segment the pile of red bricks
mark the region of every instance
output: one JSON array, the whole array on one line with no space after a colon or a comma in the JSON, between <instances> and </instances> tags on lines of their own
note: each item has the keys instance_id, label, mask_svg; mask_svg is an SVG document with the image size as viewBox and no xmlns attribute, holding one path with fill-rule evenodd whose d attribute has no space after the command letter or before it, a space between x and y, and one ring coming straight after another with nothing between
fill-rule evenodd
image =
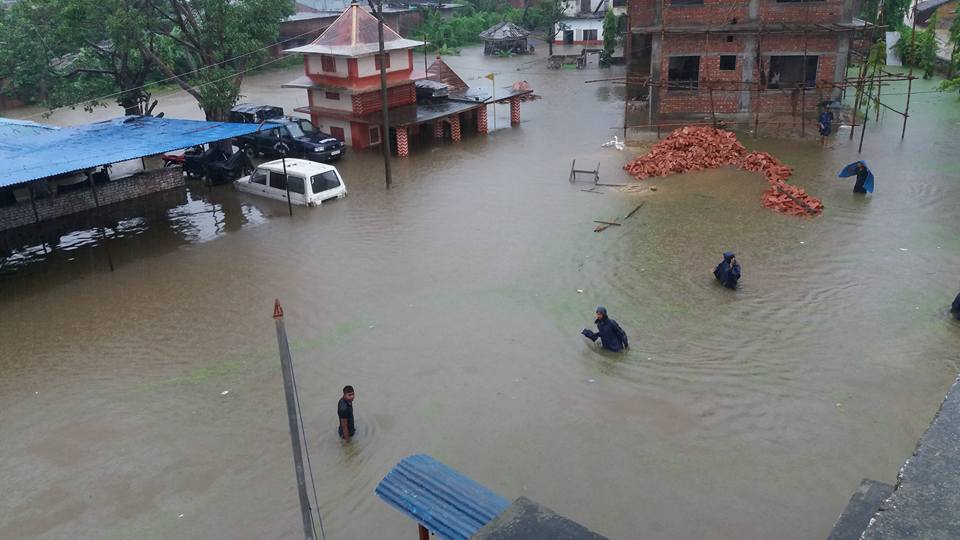
<instances>
[{"instance_id":1,"label":"pile of red bricks","mask_svg":"<svg viewBox=\"0 0 960 540\"><path fill-rule=\"evenodd\" d=\"M822 201L809 195L801 188L787 184L793 170L765 152L748 153L733 133L709 127L692 127L688 126L673 131L667 138L653 146L649 152L626 164L623 168L639 180L652 177L735 165L744 170L762 173L771 187L762 195L762 203L764 207L792 215L805 216L817 215L823 211Z\"/></svg>"}]
</instances>

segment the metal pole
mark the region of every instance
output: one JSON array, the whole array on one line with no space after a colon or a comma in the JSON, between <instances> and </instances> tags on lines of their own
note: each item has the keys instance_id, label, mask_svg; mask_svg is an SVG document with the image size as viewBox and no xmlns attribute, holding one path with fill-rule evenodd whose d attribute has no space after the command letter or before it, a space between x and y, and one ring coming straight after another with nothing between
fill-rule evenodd
<instances>
[{"instance_id":1,"label":"metal pole","mask_svg":"<svg viewBox=\"0 0 960 540\"><path fill-rule=\"evenodd\" d=\"M315 540L310 503L307 493L301 449L300 430L297 416L292 377L292 361L283 318L283 311L279 301L275 299L274 314L282 374L293 456L304 531L304 540Z\"/></svg>"},{"instance_id":2,"label":"metal pole","mask_svg":"<svg viewBox=\"0 0 960 540\"><path fill-rule=\"evenodd\" d=\"M288 209L290 217L293 216L291 196L289 186L289 179L287 175L287 170L285 160L287 147L282 141L279 127L276 131L278 142L276 146L277 150L281 153L281 157L284 177L284 181L286 192L286 196L288 204ZM304 192L306 189L306 185L304 185Z\"/></svg>"},{"instance_id":3,"label":"metal pole","mask_svg":"<svg viewBox=\"0 0 960 540\"><path fill-rule=\"evenodd\" d=\"M491 72L492 94L492 101L494 132L497 128L496 123L497 112L496 108L495 85L495 75Z\"/></svg>"},{"instance_id":4,"label":"metal pole","mask_svg":"<svg viewBox=\"0 0 960 540\"><path fill-rule=\"evenodd\" d=\"M907 122L909 115L909 108L912 89L913 71L912 63L909 67L908 78L908 88L901 137L902 141L904 139ZM915 0L913 4L912 17L911 46L911 52L915 47L916 19L917 1Z\"/></svg>"},{"instance_id":5,"label":"metal pole","mask_svg":"<svg viewBox=\"0 0 960 540\"><path fill-rule=\"evenodd\" d=\"M29 182L28 185L30 200L35 220L35 231L39 240L41 241L45 255L48 253L45 239L43 237L38 210L36 206L33 182Z\"/></svg>"},{"instance_id":6,"label":"metal pole","mask_svg":"<svg viewBox=\"0 0 960 540\"><path fill-rule=\"evenodd\" d=\"M392 180L390 162L390 146L389 123L386 66L386 61L384 42L384 35L383 0L378 0L377 8L379 50L380 60L380 71L382 118L382 125L381 142L384 162L385 180L385 185L388 190L391 186Z\"/></svg>"}]
</instances>

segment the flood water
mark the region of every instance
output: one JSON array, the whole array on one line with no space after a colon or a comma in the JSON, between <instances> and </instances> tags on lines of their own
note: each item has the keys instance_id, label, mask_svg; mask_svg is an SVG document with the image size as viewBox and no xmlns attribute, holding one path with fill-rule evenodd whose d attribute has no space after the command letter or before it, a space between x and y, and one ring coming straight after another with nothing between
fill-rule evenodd
<instances>
[{"instance_id":1,"label":"flood water","mask_svg":"<svg viewBox=\"0 0 960 540\"><path fill-rule=\"evenodd\" d=\"M510 129L508 106L497 106L496 132L414 147L411 158L394 160L394 187L384 190L380 154L351 151L339 165L350 197L288 216L286 204L202 185L155 201L150 210L124 209L102 231L91 225L64 234L58 245L27 245L5 264L0 288L0 539L298 538L302 535L272 316L273 299L283 302L326 535L330 539L414 539L415 525L372 494L382 475L407 454L428 453L510 499L525 495L613 539L823 539L863 477L892 483L956 375L960 329L946 311L960 284L960 186L956 169L960 107L951 94L914 95L906 141L899 142L900 120L889 113L868 128L863 155L878 176L875 194L858 198L834 173L856 157L856 146L843 135L822 150L818 143L742 138L797 168L793 180L824 200L826 212L812 221L784 216L759 206L765 183L759 175L723 169L648 181L657 192L589 194L567 180L571 162L600 165L601 182L627 182L620 165L634 153L598 147L622 126L622 86L583 81L621 75L623 70L547 71L543 58L483 59L475 47L447 60L473 86L490 85L484 74L495 70L499 86L525 78L544 99L522 105L522 125ZM597 304L604 304L631 336L627 354L600 353L581 336ZM303 91L278 89L297 68L249 78L245 100L294 107L305 103ZM357 440L346 448L337 440L335 406L344 384L356 386ZM717 287L710 272L725 250L736 251L745 274L736 293ZM202 117L186 95L162 98L159 109L171 117ZM595 234L593 220L621 218L643 201L645 206L622 225ZM64 125L91 120L85 113L67 111L46 121ZM117 271L108 271L106 243Z\"/></svg>"}]
</instances>

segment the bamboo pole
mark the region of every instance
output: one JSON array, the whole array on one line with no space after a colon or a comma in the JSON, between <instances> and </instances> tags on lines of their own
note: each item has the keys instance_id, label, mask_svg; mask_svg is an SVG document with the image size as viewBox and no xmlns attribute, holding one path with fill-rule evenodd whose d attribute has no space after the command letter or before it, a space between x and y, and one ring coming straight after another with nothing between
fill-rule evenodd
<instances>
[{"instance_id":1,"label":"bamboo pole","mask_svg":"<svg viewBox=\"0 0 960 540\"><path fill-rule=\"evenodd\" d=\"M909 107L912 90L913 70L913 66L910 64L908 75L908 88L905 108L901 136L901 140L904 140L907 121L909 114ZM911 46L911 50L913 50L915 46L915 41L917 10L917 1L914 0L912 14Z\"/></svg>"}]
</instances>

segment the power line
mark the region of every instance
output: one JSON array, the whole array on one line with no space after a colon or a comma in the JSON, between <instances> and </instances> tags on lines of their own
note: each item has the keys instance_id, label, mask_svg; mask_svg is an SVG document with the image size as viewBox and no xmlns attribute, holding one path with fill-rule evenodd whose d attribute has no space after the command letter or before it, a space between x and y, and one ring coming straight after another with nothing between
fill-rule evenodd
<instances>
[{"instance_id":1,"label":"power line","mask_svg":"<svg viewBox=\"0 0 960 540\"><path fill-rule=\"evenodd\" d=\"M189 75L228 63L270 48L274 46L289 42L304 36L315 32L317 30L311 30L257 49L252 50L232 58L159 80L146 83L140 86L89 99L65 105L39 113L25 117L23 118L32 118L49 114L55 111L67 108L73 108L83 104L101 101L127 93L164 83ZM242 73L246 73L251 70L244 70L234 73L232 76ZM192 86L195 88L203 87L205 83L200 85ZM174 95L180 92L175 92L168 95ZM267 64L261 64L259 67ZM282 57L274 60L282 59Z\"/></svg>"}]
</instances>

